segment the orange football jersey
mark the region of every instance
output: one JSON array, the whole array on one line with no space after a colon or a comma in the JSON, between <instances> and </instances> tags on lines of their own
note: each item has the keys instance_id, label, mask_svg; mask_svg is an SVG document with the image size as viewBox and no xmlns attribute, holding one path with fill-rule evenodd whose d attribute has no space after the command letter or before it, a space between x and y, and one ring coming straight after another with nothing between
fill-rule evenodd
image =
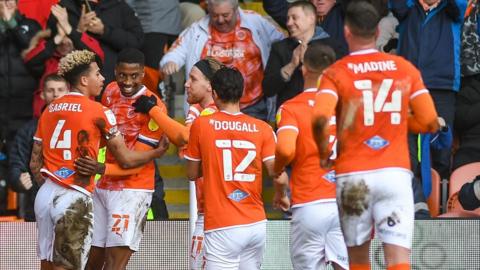
<instances>
[{"instance_id":1,"label":"orange football jersey","mask_svg":"<svg viewBox=\"0 0 480 270\"><path fill-rule=\"evenodd\" d=\"M83 177L77 174L74 169L74 160L80 157L88 156L94 159L97 158L101 137L107 139L118 134L115 117L112 111L104 107L99 103L91 100L82 94L76 92L72 92L52 102L41 115L34 140L42 142L43 152L44 166L41 170L45 177L89 195L93 191L94 183L94 177Z\"/></svg>"},{"instance_id":2,"label":"orange football jersey","mask_svg":"<svg viewBox=\"0 0 480 270\"><path fill-rule=\"evenodd\" d=\"M263 94L261 81L262 82L264 75L262 60L260 50L254 42L252 34L249 29L240 27L240 20L238 18L235 30L228 33L223 33L219 32L212 26L209 27L210 34L201 55L201 59L209 56L214 58L228 66L237 68L242 74L244 78L244 92L240 100L240 106L242 109L259 101Z\"/></svg>"},{"instance_id":3,"label":"orange football jersey","mask_svg":"<svg viewBox=\"0 0 480 270\"><path fill-rule=\"evenodd\" d=\"M190 137L185 158L194 161L201 161L204 182L205 220L205 232L223 228L245 225L263 221L266 219L261 195L262 191L262 162L274 158L275 148L275 136L271 127L264 122L240 113L232 114L221 111L208 116L200 117L195 120L190 131Z\"/></svg>"},{"instance_id":4,"label":"orange football jersey","mask_svg":"<svg viewBox=\"0 0 480 270\"><path fill-rule=\"evenodd\" d=\"M118 129L124 137L125 142L128 148L133 150L135 143L140 142L148 145L153 148L157 147L163 133L154 120L147 115L135 112L132 105L140 96L145 95L150 96L154 94L145 87L140 90L134 95L130 97L123 96L116 82L111 82L106 88L102 96L102 104L110 109L114 114L117 120ZM101 178L97 184L99 188L112 190L133 189L138 189L154 191L154 180L155 166L153 161L149 161L142 169L139 173L133 175L123 176L110 176L106 175ZM112 154L107 150L106 163L117 163ZM157 96L158 106L164 111L166 111L166 107Z\"/></svg>"},{"instance_id":5,"label":"orange football jersey","mask_svg":"<svg viewBox=\"0 0 480 270\"><path fill-rule=\"evenodd\" d=\"M201 108L203 107L199 104L194 104L189 107L189 111L187 112L187 116L185 121L185 125L190 128L194 120L200 116L204 116L212 114L217 111L216 104L212 103L205 108ZM199 213L204 213L204 207L203 184L203 176L195 180L196 195L197 205L197 209ZM180 150L181 156L183 158L186 150L186 146Z\"/></svg>"},{"instance_id":6,"label":"orange football jersey","mask_svg":"<svg viewBox=\"0 0 480 270\"><path fill-rule=\"evenodd\" d=\"M409 62L401 57L383 53L373 50L362 50L343 58L324 71L319 87L319 93L328 93L338 98L336 113L337 119L338 157L335 163L337 175L361 171L373 170L390 167L404 168L410 170L410 166L407 137L409 106L410 101L419 95L428 94L422 80L420 72ZM318 95L316 101L318 106L322 106Z\"/></svg>"},{"instance_id":7,"label":"orange football jersey","mask_svg":"<svg viewBox=\"0 0 480 270\"><path fill-rule=\"evenodd\" d=\"M291 192L292 207L297 207L307 203L319 201L335 201L335 170L327 171L320 166L320 160L318 154L318 149L312 135L312 112L315 100L317 89L311 88L282 104L277 113L277 135L284 130L293 130L298 133L295 150L295 157L291 164L292 166L292 173L289 181ZM335 117L332 117L331 124L331 134L329 139L330 143L329 147L332 149L335 143Z\"/></svg>"}]
</instances>

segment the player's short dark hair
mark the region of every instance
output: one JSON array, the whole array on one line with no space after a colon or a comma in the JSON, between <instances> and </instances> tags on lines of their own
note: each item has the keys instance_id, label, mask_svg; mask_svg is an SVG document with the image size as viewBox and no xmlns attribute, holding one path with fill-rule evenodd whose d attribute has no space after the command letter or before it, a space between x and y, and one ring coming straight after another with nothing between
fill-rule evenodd
<instances>
[{"instance_id":1,"label":"player's short dark hair","mask_svg":"<svg viewBox=\"0 0 480 270\"><path fill-rule=\"evenodd\" d=\"M144 66L145 64L145 57L143 53L139 50L135 48L126 48L122 50L118 53L117 60L117 65L121 63L135 64L139 64L140 66Z\"/></svg>"},{"instance_id":2,"label":"player's short dark hair","mask_svg":"<svg viewBox=\"0 0 480 270\"><path fill-rule=\"evenodd\" d=\"M331 65L336 60L336 55L334 51L330 46L322 44L317 42L318 43L313 43L309 44L305 52L303 60L303 64L305 65L308 70L313 72L318 73L322 72L325 68Z\"/></svg>"},{"instance_id":3,"label":"player's short dark hair","mask_svg":"<svg viewBox=\"0 0 480 270\"><path fill-rule=\"evenodd\" d=\"M61 76L56 73L51 73L44 77L43 82L43 89L41 90L45 89L47 83L51 81L63 82L67 83L67 81Z\"/></svg>"},{"instance_id":4,"label":"player's short dark hair","mask_svg":"<svg viewBox=\"0 0 480 270\"><path fill-rule=\"evenodd\" d=\"M60 59L59 65L58 74L64 77L67 82L72 86L76 85L79 81L80 77L87 75L90 70L90 64L94 62L98 64L98 59L94 53L90 51L86 50L75 50Z\"/></svg>"},{"instance_id":5,"label":"player's short dark hair","mask_svg":"<svg viewBox=\"0 0 480 270\"><path fill-rule=\"evenodd\" d=\"M381 19L377 10L373 5L368 2L364 1L352 1L348 6L346 11L345 18L345 23L351 31L353 35L364 38L371 38L375 37L376 32L378 24Z\"/></svg>"},{"instance_id":6,"label":"player's short dark hair","mask_svg":"<svg viewBox=\"0 0 480 270\"><path fill-rule=\"evenodd\" d=\"M226 67L222 67L215 73L211 81L211 84L213 89L221 101L228 103L235 103L239 101L243 94L244 80L242 74L235 68Z\"/></svg>"},{"instance_id":7,"label":"player's short dark hair","mask_svg":"<svg viewBox=\"0 0 480 270\"><path fill-rule=\"evenodd\" d=\"M317 13L317 11L315 5L309 1L303 0L299 0L301 1L296 1L292 3L288 6L288 10L289 9L296 7L301 7L304 11L308 11L312 13L315 17Z\"/></svg>"}]
</instances>

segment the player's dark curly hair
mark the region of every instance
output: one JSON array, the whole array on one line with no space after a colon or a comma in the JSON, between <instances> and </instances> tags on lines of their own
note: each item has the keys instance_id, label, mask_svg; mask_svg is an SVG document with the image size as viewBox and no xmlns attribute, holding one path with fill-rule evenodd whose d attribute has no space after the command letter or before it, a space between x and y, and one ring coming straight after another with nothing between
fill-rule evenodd
<instances>
[{"instance_id":1,"label":"player's dark curly hair","mask_svg":"<svg viewBox=\"0 0 480 270\"><path fill-rule=\"evenodd\" d=\"M211 81L211 84L213 89L221 101L228 103L235 103L239 101L243 94L244 84L244 80L242 74L235 68L226 67L222 67L215 73Z\"/></svg>"}]
</instances>

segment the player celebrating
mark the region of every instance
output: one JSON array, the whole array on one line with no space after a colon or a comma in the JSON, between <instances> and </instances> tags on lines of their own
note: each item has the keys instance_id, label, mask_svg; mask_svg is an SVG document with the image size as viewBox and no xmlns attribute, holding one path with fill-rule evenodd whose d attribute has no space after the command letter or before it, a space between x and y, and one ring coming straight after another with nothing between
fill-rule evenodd
<instances>
[{"instance_id":1,"label":"player celebrating","mask_svg":"<svg viewBox=\"0 0 480 270\"><path fill-rule=\"evenodd\" d=\"M85 50L72 52L60 60L59 73L71 84L71 92L53 102L46 108L39 121L32 152L30 167L36 181L42 185L35 200L35 211L39 235L39 255L42 269L84 269L92 235L93 218L91 193L94 185L93 177L89 175L82 175L74 170L74 160L82 156L97 157L100 139L105 139L108 148L124 168L140 166L163 153L163 149L156 149L139 153L128 150L116 126L116 119L112 112L89 98L100 94L104 79L96 62L94 53Z\"/></svg>"},{"instance_id":2,"label":"player celebrating","mask_svg":"<svg viewBox=\"0 0 480 270\"><path fill-rule=\"evenodd\" d=\"M303 59L302 74L305 81L304 92L284 103L277 113L277 129L278 143L276 147L275 169L276 173L282 172L288 164L292 164L292 173L290 181L292 204L291 239L291 258L294 269L323 269L327 261L332 262L335 269L348 269L347 251L340 226L337 207L335 200L335 171L321 168L316 145L312 135L312 113L318 79L324 69L335 61L335 53L330 47L317 43L308 46ZM334 146L335 136L334 125L329 140L329 150ZM333 116L331 124L336 120Z\"/></svg>"},{"instance_id":3,"label":"player celebrating","mask_svg":"<svg viewBox=\"0 0 480 270\"><path fill-rule=\"evenodd\" d=\"M94 204L94 219L95 217L92 245L87 269L101 269L105 263L105 269L124 269L134 251L138 251L143 232L147 212L151 202L154 189L154 162L150 161L144 166L132 172L118 172L121 176L112 176L116 172L107 171L97 184L93 198ZM119 130L122 134L128 148L142 151L149 150L159 145L163 133L155 121L148 116L134 112L133 104L141 95L154 96L142 83L144 75L144 54L137 49L129 48L121 51L118 56L115 71L116 80L107 86L102 96L102 104L113 112L117 120ZM107 151L106 160L108 166L118 162L111 151ZM166 111L165 107L161 101L158 106L161 111Z\"/></svg>"},{"instance_id":4,"label":"player celebrating","mask_svg":"<svg viewBox=\"0 0 480 270\"><path fill-rule=\"evenodd\" d=\"M221 68L223 64L213 58L208 57L199 61L194 65L185 84L185 87L187 95L187 101L190 105L185 124L189 130L194 120L201 116L209 115L217 111L217 109L213 100L212 89L210 82L215 72ZM201 269L204 265L204 250L203 246L204 232L203 186L203 178L201 177L195 180L195 191L197 202L197 206L198 214L192 238L192 242L190 254L190 265L191 269ZM183 150L181 153L183 157Z\"/></svg>"},{"instance_id":5,"label":"player celebrating","mask_svg":"<svg viewBox=\"0 0 480 270\"><path fill-rule=\"evenodd\" d=\"M373 229L384 245L384 252L388 270L397 270L410 269L409 260L414 221L414 209L411 185L412 173L411 174L407 140L407 125L413 132L435 132L438 127L436 112L431 98L422 81L419 71L410 63L400 57L382 53L375 50L375 40L378 34L379 15L372 5L363 1L350 3L345 14L345 37L349 46L351 53L324 71L321 80L314 110L314 131L322 164L326 165L331 152L328 147L329 132L328 127L329 120L335 110L337 121L338 156L335 162L335 168L337 175L337 187L336 192L341 224L348 250L351 270L369 269L369 253L370 239Z\"/></svg>"},{"instance_id":6,"label":"player celebrating","mask_svg":"<svg viewBox=\"0 0 480 270\"><path fill-rule=\"evenodd\" d=\"M205 214L205 245L206 269L260 269L265 246L266 228L266 218L261 197L262 181L262 162L266 167L269 173L273 177L273 168L275 145L275 136L270 126L261 121L245 115L240 112L239 101L242 95L243 87L243 79L241 74L238 70L225 67L216 72L212 80L213 95L215 103L220 111L208 116L200 117L193 123L185 156L187 160L187 176L191 179L197 179L203 171L204 180Z\"/></svg>"}]
</instances>

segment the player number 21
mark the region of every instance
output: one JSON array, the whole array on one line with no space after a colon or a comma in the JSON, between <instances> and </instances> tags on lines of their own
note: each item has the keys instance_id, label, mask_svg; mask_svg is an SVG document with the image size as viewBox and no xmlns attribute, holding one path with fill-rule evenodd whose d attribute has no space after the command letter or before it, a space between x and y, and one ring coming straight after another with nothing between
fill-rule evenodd
<instances>
[{"instance_id":1,"label":"player number 21","mask_svg":"<svg viewBox=\"0 0 480 270\"><path fill-rule=\"evenodd\" d=\"M224 176L224 181L232 181L253 182L255 179L255 174L245 174L244 172L256 157L256 148L254 144L248 141L244 140L216 140L215 143L216 147L222 149L223 164ZM247 153L238 166L233 170L233 163L232 152L236 149L243 149L247 150Z\"/></svg>"},{"instance_id":2,"label":"player number 21","mask_svg":"<svg viewBox=\"0 0 480 270\"><path fill-rule=\"evenodd\" d=\"M70 150L71 146L71 130L64 130L62 134L62 130L65 123L65 120L59 120L55 128L50 141L50 148L53 149L65 149L63 152L63 156L64 160L70 160L72 159L72 155ZM62 136L62 138L59 137Z\"/></svg>"},{"instance_id":3,"label":"player number 21","mask_svg":"<svg viewBox=\"0 0 480 270\"><path fill-rule=\"evenodd\" d=\"M374 93L372 84L372 80L360 80L354 81L355 88L362 91L364 110L364 126L373 126L375 119L375 113L382 112L391 112L390 116L390 120L391 124L396 125L400 124L401 120L401 116L400 112L401 110L402 94L401 90L395 90L391 92L391 98L390 102L386 102L393 84L393 79L384 79L381 83L377 91L377 95L374 99Z\"/></svg>"}]
</instances>

